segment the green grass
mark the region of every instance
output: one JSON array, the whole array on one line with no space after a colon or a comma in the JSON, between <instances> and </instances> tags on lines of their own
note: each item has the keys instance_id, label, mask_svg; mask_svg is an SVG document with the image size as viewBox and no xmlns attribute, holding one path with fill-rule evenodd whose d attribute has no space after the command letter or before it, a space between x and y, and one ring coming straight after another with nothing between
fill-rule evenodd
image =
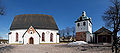
<instances>
[{"instance_id":1,"label":"green grass","mask_svg":"<svg viewBox=\"0 0 120 53\"><path fill-rule=\"evenodd\" d=\"M22 45L24 44L15 43L13 43L11 44L8 45Z\"/></svg>"}]
</instances>

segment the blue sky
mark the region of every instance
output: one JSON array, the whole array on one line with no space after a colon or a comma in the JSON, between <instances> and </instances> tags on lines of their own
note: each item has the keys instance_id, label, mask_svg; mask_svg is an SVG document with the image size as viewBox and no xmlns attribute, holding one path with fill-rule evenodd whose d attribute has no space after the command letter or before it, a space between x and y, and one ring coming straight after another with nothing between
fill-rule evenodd
<instances>
[{"instance_id":1,"label":"blue sky","mask_svg":"<svg viewBox=\"0 0 120 53\"><path fill-rule=\"evenodd\" d=\"M110 4L110 0L2 0L2 4L6 7L6 14L2 16L0 16L0 36L6 38L7 38L7 34L9 31L10 26L13 20L16 15L25 14L43 14L52 15L54 18L59 28L59 29L63 29L67 27L70 27L75 26L75 22L79 17L80 15L81 17L82 11L86 11L87 15L87 16L92 18L93 27L93 31L95 31L102 27L103 25L104 27L104 23L101 17L106 9L108 8L109 5L110 7L111 2Z\"/></svg>"}]
</instances>

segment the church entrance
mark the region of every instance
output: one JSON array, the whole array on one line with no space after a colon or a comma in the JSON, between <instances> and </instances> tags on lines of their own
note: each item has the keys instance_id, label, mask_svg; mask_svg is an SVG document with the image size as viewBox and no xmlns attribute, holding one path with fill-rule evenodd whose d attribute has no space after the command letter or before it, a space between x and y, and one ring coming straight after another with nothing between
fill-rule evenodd
<instances>
[{"instance_id":1,"label":"church entrance","mask_svg":"<svg viewBox=\"0 0 120 53\"><path fill-rule=\"evenodd\" d=\"M31 36L31 38L29 38L29 44L34 44L34 40Z\"/></svg>"}]
</instances>

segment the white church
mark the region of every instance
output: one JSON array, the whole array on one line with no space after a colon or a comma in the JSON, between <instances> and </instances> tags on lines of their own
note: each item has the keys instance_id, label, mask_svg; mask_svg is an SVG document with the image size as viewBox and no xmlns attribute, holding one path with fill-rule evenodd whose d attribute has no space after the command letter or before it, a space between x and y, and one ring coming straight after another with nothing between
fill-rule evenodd
<instances>
[{"instance_id":1,"label":"white church","mask_svg":"<svg viewBox=\"0 0 120 53\"><path fill-rule=\"evenodd\" d=\"M9 44L33 44L48 43L59 43L59 40L58 27L54 19L51 15L36 14L22 14L24 15L19 15L15 16L15 17L10 27L9 40Z\"/></svg>"},{"instance_id":2,"label":"white church","mask_svg":"<svg viewBox=\"0 0 120 53\"><path fill-rule=\"evenodd\" d=\"M92 31L92 25L91 18L90 18L86 16L86 12L84 10L82 13L82 17L81 15L77 20L78 21L75 21L76 28L75 26L76 30L76 41L80 41L91 42L93 38Z\"/></svg>"}]
</instances>

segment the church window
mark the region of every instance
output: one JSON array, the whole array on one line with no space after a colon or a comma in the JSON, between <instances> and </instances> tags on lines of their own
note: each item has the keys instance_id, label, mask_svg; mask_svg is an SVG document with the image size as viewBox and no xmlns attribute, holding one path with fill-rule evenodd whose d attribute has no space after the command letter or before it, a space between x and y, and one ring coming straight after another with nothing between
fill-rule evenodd
<instances>
[{"instance_id":1,"label":"church window","mask_svg":"<svg viewBox=\"0 0 120 53\"><path fill-rule=\"evenodd\" d=\"M80 24L80 23L78 23L77 25L79 28Z\"/></svg>"},{"instance_id":2,"label":"church window","mask_svg":"<svg viewBox=\"0 0 120 53\"><path fill-rule=\"evenodd\" d=\"M45 41L45 33L43 31L42 36L42 41Z\"/></svg>"},{"instance_id":3,"label":"church window","mask_svg":"<svg viewBox=\"0 0 120 53\"><path fill-rule=\"evenodd\" d=\"M32 35L32 32L31 33Z\"/></svg>"},{"instance_id":4,"label":"church window","mask_svg":"<svg viewBox=\"0 0 120 53\"><path fill-rule=\"evenodd\" d=\"M33 31L30 31L30 34L33 34Z\"/></svg>"},{"instance_id":5,"label":"church window","mask_svg":"<svg viewBox=\"0 0 120 53\"><path fill-rule=\"evenodd\" d=\"M50 36L50 41L53 42L53 33L51 33Z\"/></svg>"},{"instance_id":6,"label":"church window","mask_svg":"<svg viewBox=\"0 0 120 53\"><path fill-rule=\"evenodd\" d=\"M84 27L86 24L86 22L83 22Z\"/></svg>"},{"instance_id":7,"label":"church window","mask_svg":"<svg viewBox=\"0 0 120 53\"><path fill-rule=\"evenodd\" d=\"M18 40L18 33L16 33L16 43Z\"/></svg>"}]
</instances>

